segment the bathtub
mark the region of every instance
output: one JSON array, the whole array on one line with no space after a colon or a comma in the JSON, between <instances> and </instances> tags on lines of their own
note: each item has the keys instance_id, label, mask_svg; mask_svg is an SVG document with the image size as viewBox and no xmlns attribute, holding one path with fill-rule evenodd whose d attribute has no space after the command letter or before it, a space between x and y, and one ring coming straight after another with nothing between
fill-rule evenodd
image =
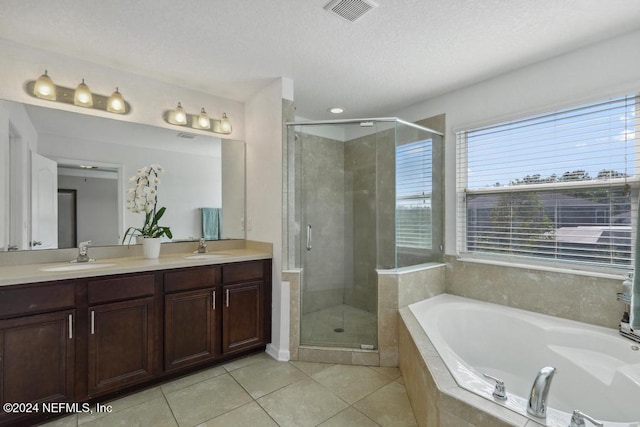
<instances>
[{"instance_id":1,"label":"bathtub","mask_svg":"<svg viewBox=\"0 0 640 427\"><path fill-rule=\"evenodd\" d=\"M446 294L411 304L409 308L444 362L458 386L540 423L550 426L568 427L573 410L577 409L610 426L640 426L640 352L637 344L619 336L615 330ZM527 400L536 374L544 365L558 368L550 386L546 420L526 414ZM507 392L507 401L501 401L493 397L494 382L483 377L484 372L504 380Z\"/></svg>"}]
</instances>

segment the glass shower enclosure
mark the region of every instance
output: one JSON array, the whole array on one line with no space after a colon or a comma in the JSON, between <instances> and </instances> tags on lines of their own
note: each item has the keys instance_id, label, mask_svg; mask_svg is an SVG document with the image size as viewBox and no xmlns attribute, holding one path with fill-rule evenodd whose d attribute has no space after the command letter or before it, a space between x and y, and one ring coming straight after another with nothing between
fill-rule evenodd
<instances>
[{"instance_id":1,"label":"glass shower enclosure","mask_svg":"<svg viewBox=\"0 0 640 427\"><path fill-rule=\"evenodd\" d=\"M314 346L371 349L377 349L378 296L377 291L377 270L394 269L442 259L442 206L441 135L435 131L395 118L372 119L287 123L286 171L287 189L285 199L287 215L286 266L301 270L300 342L301 346Z\"/></svg>"}]
</instances>

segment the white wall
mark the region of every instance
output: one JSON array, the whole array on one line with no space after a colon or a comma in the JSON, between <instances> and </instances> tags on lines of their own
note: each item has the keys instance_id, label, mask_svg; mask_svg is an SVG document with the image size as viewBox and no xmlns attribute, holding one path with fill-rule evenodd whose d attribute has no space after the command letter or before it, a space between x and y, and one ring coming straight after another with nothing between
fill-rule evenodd
<instances>
[{"instance_id":1,"label":"white wall","mask_svg":"<svg viewBox=\"0 0 640 427\"><path fill-rule=\"evenodd\" d=\"M446 112L445 160L445 253L452 255L456 253L456 231L455 227L456 197L455 193L456 169L455 132L470 127L552 110L624 94L640 92L640 56L637 51L640 44L640 30L623 36L601 42L579 50L505 74L489 80L434 98L399 111L397 115L405 120L414 121Z\"/></svg>"},{"instance_id":2,"label":"white wall","mask_svg":"<svg viewBox=\"0 0 640 427\"><path fill-rule=\"evenodd\" d=\"M156 80L151 76L142 76L49 52L0 38L0 56L2 63L0 70L0 99L16 101L53 108L112 118L112 119L146 124L173 129L177 127L165 123L162 117L164 111L174 109L180 100L188 113L196 114L204 106L211 118L220 118L225 111L232 123L233 132L223 138L245 140L244 107L243 103L184 88ZM131 112L126 115L118 115L35 98L27 94L24 89L28 81L36 79L46 69L55 84L67 87L76 87L83 77L93 92L108 96L118 87L123 96L131 105ZM211 134L205 131L189 130L194 133Z\"/></svg>"},{"instance_id":3,"label":"white wall","mask_svg":"<svg viewBox=\"0 0 640 427\"><path fill-rule=\"evenodd\" d=\"M288 322L285 322L289 307L281 287L282 255L282 217L283 213L282 182L283 130L282 99L293 100L293 82L288 79L279 79L258 93L246 103L245 115L246 119L247 199L247 239L269 242L273 242L273 258L272 341L267 350L271 355L279 360L289 360L289 335Z\"/></svg>"}]
</instances>

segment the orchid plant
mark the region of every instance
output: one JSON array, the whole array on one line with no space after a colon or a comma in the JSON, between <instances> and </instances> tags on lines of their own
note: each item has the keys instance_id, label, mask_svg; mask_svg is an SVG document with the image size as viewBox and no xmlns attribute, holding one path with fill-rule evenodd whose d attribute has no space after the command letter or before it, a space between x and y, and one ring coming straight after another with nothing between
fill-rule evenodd
<instances>
[{"instance_id":1,"label":"orchid plant","mask_svg":"<svg viewBox=\"0 0 640 427\"><path fill-rule=\"evenodd\" d=\"M164 207L157 208L158 185L160 184L159 173L163 172L163 168L157 164L144 167L138 170L137 174L129 178L129 182L132 187L128 190L126 208L135 213L145 213L145 220L142 228L130 227L126 231L123 238L123 244L128 237L130 241L135 236L140 236L150 238L158 238L166 235L169 239L173 237L169 227L160 226L158 222L165 212L166 208Z\"/></svg>"}]
</instances>

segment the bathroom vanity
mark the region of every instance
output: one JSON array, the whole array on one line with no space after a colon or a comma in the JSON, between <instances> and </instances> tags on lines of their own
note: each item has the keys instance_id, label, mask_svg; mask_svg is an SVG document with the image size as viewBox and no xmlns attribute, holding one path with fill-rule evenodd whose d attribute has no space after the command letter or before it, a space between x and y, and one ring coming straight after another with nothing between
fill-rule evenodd
<instances>
[{"instance_id":1,"label":"bathroom vanity","mask_svg":"<svg viewBox=\"0 0 640 427\"><path fill-rule=\"evenodd\" d=\"M27 404L9 414L4 410L0 417L0 424L28 423L52 414L43 413L41 404L38 412L29 413L29 404L39 402L102 403L111 398L207 366L232 359L251 352L263 350L271 338L271 254L238 249L238 254L187 261L183 255L163 257L159 260L128 259L116 260L103 268L43 274L39 272L22 278L15 271L28 267L0 267L0 278L19 283L0 283L0 395L2 403ZM33 281L40 274L47 277L41 281Z\"/></svg>"}]
</instances>

